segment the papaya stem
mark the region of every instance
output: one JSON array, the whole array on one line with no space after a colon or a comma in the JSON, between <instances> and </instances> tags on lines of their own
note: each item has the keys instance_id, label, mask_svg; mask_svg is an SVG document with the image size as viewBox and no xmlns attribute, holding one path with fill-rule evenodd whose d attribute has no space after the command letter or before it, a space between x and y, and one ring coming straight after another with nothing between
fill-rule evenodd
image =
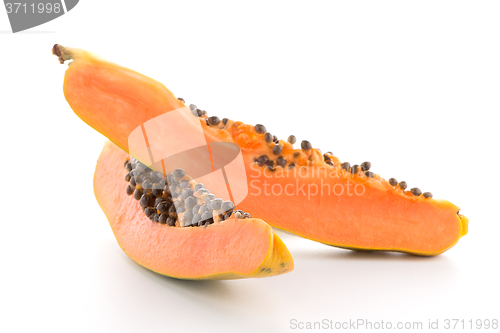
<instances>
[{"instance_id":1,"label":"papaya stem","mask_svg":"<svg viewBox=\"0 0 500 333\"><path fill-rule=\"evenodd\" d=\"M55 44L52 49L52 54L56 55L58 58L60 63L63 64L67 60L71 60L73 56L73 54L67 50L67 49L62 46L58 44Z\"/></svg>"}]
</instances>

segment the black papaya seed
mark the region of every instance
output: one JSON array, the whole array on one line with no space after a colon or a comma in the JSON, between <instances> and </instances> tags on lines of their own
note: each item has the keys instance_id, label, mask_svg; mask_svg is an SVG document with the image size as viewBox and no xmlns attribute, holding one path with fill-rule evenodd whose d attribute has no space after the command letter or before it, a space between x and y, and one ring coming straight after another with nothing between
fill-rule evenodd
<instances>
[{"instance_id":1,"label":"black papaya seed","mask_svg":"<svg viewBox=\"0 0 500 333\"><path fill-rule=\"evenodd\" d=\"M212 116L208 118L208 123L213 126L215 126L219 124L220 123L220 119L216 116Z\"/></svg>"},{"instance_id":2,"label":"black papaya seed","mask_svg":"<svg viewBox=\"0 0 500 333\"><path fill-rule=\"evenodd\" d=\"M168 215L164 214L160 214L159 219L158 217L158 222L162 224L166 224L167 223Z\"/></svg>"},{"instance_id":3,"label":"black papaya seed","mask_svg":"<svg viewBox=\"0 0 500 333\"><path fill-rule=\"evenodd\" d=\"M360 166L362 171L368 171L371 167L371 163L369 162L363 162Z\"/></svg>"},{"instance_id":4,"label":"black papaya seed","mask_svg":"<svg viewBox=\"0 0 500 333\"><path fill-rule=\"evenodd\" d=\"M259 166L263 166L267 163L269 159L267 155L261 155L259 158L258 156L257 163Z\"/></svg>"},{"instance_id":5,"label":"black papaya seed","mask_svg":"<svg viewBox=\"0 0 500 333\"><path fill-rule=\"evenodd\" d=\"M176 222L176 218L174 218L170 216L167 219L167 225L171 226L175 226Z\"/></svg>"},{"instance_id":6,"label":"black papaya seed","mask_svg":"<svg viewBox=\"0 0 500 333\"><path fill-rule=\"evenodd\" d=\"M129 196L133 194L135 190L130 184L128 186L127 184L126 191L127 195L129 195Z\"/></svg>"},{"instance_id":7,"label":"black papaya seed","mask_svg":"<svg viewBox=\"0 0 500 333\"><path fill-rule=\"evenodd\" d=\"M149 194L143 194L140 199L139 202L142 207L144 207L151 206L153 202L152 196Z\"/></svg>"},{"instance_id":8,"label":"black papaya seed","mask_svg":"<svg viewBox=\"0 0 500 333\"><path fill-rule=\"evenodd\" d=\"M158 203L156 207L157 211L162 214L168 214L169 212L170 205L165 201Z\"/></svg>"},{"instance_id":9,"label":"black papaya seed","mask_svg":"<svg viewBox=\"0 0 500 333\"><path fill-rule=\"evenodd\" d=\"M140 200L140 199L142 195L142 190L136 188L134 191L133 195L134 197L134 199L139 200Z\"/></svg>"},{"instance_id":10,"label":"black papaya seed","mask_svg":"<svg viewBox=\"0 0 500 333\"><path fill-rule=\"evenodd\" d=\"M148 217L149 217L153 214L156 213L156 209L152 207L146 207L144 210L145 215Z\"/></svg>"},{"instance_id":11,"label":"black papaya seed","mask_svg":"<svg viewBox=\"0 0 500 333\"><path fill-rule=\"evenodd\" d=\"M282 151L282 146L280 144L276 144L273 148L272 151L274 155L280 155Z\"/></svg>"},{"instance_id":12,"label":"black papaya seed","mask_svg":"<svg viewBox=\"0 0 500 333\"><path fill-rule=\"evenodd\" d=\"M186 174L184 170L180 168L173 170L173 176L178 179L182 179L185 175Z\"/></svg>"},{"instance_id":13,"label":"black papaya seed","mask_svg":"<svg viewBox=\"0 0 500 333\"><path fill-rule=\"evenodd\" d=\"M420 189L418 188L412 188L410 191L413 195L418 196L420 196L422 193Z\"/></svg>"},{"instance_id":14,"label":"black papaya seed","mask_svg":"<svg viewBox=\"0 0 500 333\"><path fill-rule=\"evenodd\" d=\"M313 148L312 147L312 146L310 142L306 140L304 140L301 142L301 146L302 150L307 151Z\"/></svg>"},{"instance_id":15,"label":"black papaya seed","mask_svg":"<svg viewBox=\"0 0 500 333\"><path fill-rule=\"evenodd\" d=\"M266 143L270 143L273 139L273 137L271 133L266 133L264 137L264 139Z\"/></svg>"},{"instance_id":16,"label":"black papaya seed","mask_svg":"<svg viewBox=\"0 0 500 333\"><path fill-rule=\"evenodd\" d=\"M287 162L287 160L282 157L284 156L279 156L276 161L276 164L283 168L284 168Z\"/></svg>"},{"instance_id":17,"label":"black papaya seed","mask_svg":"<svg viewBox=\"0 0 500 333\"><path fill-rule=\"evenodd\" d=\"M222 211L227 212L234 209L235 207L234 203L230 201L224 201L221 206Z\"/></svg>"},{"instance_id":18,"label":"black papaya seed","mask_svg":"<svg viewBox=\"0 0 500 333\"><path fill-rule=\"evenodd\" d=\"M255 125L254 130L255 128L256 133L260 134L264 134L266 133L266 129L264 125L260 124L256 124L258 125Z\"/></svg>"}]
</instances>

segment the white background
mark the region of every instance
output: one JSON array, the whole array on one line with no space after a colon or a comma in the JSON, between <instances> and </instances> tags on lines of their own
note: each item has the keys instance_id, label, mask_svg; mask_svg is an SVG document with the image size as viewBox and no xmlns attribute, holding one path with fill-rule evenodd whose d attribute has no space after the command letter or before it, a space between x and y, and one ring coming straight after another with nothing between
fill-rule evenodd
<instances>
[{"instance_id":1,"label":"white background","mask_svg":"<svg viewBox=\"0 0 500 333\"><path fill-rule=\"evenodd\" d=\"M456 319L500 319L498 186L500 174L498 115L500 108L500 2L492 1L277 1L228 2L82 0L71 12L49 23L12 35L5 11L0 6L0 76L2 217L0 227L0 332L293 332L289 320L308 321L332 320L419 321ZM54 43L87 49L163 82L175 94L215 115L254 124L261 123L282 139L292 134L353 164L371 160L373 170L386 178L395 177L458 205L470 220L470 232L453 248L438 257L424 258L398 254L349 252L279 232L295 259L295 271L274 278L227 281L182 281L160 276L137 265L121 251L91 191L93 171L105 138L79 120L66 103L62 89L64 67L50 52Z\"/></svg>"}]
</instances>

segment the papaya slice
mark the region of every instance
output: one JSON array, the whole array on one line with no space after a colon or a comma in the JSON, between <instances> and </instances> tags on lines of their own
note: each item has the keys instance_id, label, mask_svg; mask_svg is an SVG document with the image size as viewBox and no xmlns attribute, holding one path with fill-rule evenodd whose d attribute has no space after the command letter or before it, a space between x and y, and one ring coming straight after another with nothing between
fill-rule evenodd
<instances>
[{"instance_id":1,"label":"papaya slice","mask_svg":"<svg viewBox=\"0 0 500 333\"><path fill-rule=\"evenodd\" d=\"M132 133L145 124L174 110L186 109L190 112L182 112L183 129L178 135L193 132L200 126L209 145L221 142L233 143L239 145L244 161L250 191L239 207L252 214L258 214L273 226L312 240L339 247L352 249L394 251L426 256L437 255L454 246L468 231L468 219L459 213L459 208L446 200L433 198L430 192L423 193L417 188L407 189L406 181L398 182L393 178L386 180L372 171L369 161L354 166L344 162L330 152L323 154L307 141L302 141L299 148L294 148L295 137L291 136L286 140L280 140L267 131L263 125L249 125L241 122L209 115L192 104L187 106L182 98L177 98L162 84L148 77L100 58L86 51L54 45L53 52L61 61L73 60L66 71L63 88L66 99L75 113L83 120L124 150L141 160L147 159L145 150L136 150L129 146L129 139ZM161 136L161 131L151 131L149 137ZM176 131L174 124L168 130ZM155 140L161 146L163 141ZM219 189L214 189L214 193L218 194Z\"/></svg>"},{"instance_id":2,"label":"papaya slice","mask_svg":"<svg viewBox=\"0 0 500 333\"><path fill-rule=\"evenodd\" d=\"M140 200L134 199L134 193L128 192L131 186L124 181L124 174L130 174L123 170L129 159L129 155L109 141L105 145L96 165L94 180L94 190L97 201L105 214L120 246L127 255L139 264L160 274L181 279L231 279L255 277L267 277L282 274L293 270L293 259L285 245L269 225L260 219L228 209L230 213L223 222L210 219L198 226L185 226L180 217L171 224L170 219L161 221L162 214L154 213L147 217L147 209L155 205L143 204L143 198L152 195L155 189L149 190L136 184L135 189L145 191ZM168 201L167 195L160 191L167 200L157 201L161 204ZM194 181L190 181L190 185L197 185ZM160 193L156 199L163 199ZM169 216L177 216L176 211ZM184 176L185 181L189 178Z\"/></svg>"}]
</instances>

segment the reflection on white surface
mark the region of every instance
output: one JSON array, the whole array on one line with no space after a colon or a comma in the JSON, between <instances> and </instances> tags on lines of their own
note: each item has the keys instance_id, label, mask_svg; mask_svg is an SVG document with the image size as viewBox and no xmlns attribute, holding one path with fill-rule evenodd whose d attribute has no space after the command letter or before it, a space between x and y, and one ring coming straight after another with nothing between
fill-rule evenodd
<instances>
[{"instance_id":1,"label":"reflection on white surface","mask_svg":"<svg viewBox=\"0 0 500 333\"><path fill-rule=\"evenodd\" d=\"M109 243L96 254L95 263L100 274L95 281L101 291L93 296L99 298L106 312L101 314L109 320L114 317L122 321L116 325L129 332L144 329L159 330L160 326L192 329L199 328L202 322L206 332L216 332L222 329L246 332L280 332L289 330L289 321L294 318L305 321L321 320L327 318L338 320L354 318L356 314L365 317L388 320L419 319L434 314L443 302L448 303L447 297L457 289L457 266L451 258L444 256L430 258L391 253L368 253L338 249L306 240L278 231L279 236L284 240L295 259L295 270L288 274L271 278L225 281L184 281L161 276L140 266L127 257L115 244ZM421 310L417 318L407 310L416 308ZM429 300L429 294L436 298Z\"/></svg>"}]
</instances>

